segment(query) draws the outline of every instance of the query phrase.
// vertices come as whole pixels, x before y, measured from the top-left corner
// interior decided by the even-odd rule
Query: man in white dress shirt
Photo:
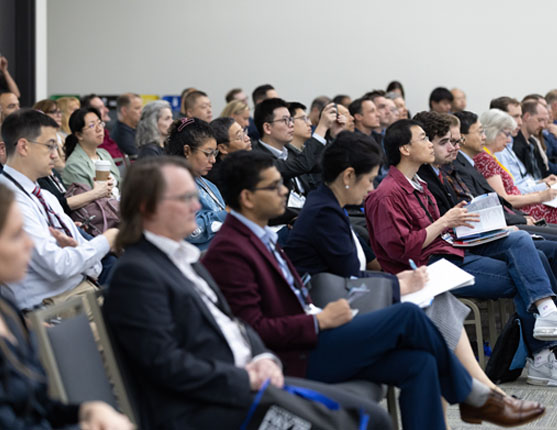
[[[33,239],[34,247],[31,261],[25,278],[20,282],[8,285],[21,309],[29,309],[42,304],[45,299],[53,301],[62,300],[76,291],[76,287],[87,288],[88,279],[95,280],[102,271],[101,259],[109,252],[117,232],[117,229],[110,229],[90,241],[84,239],[70,217],[65,214],[57,199],[46,190],[41,190],[37,183],[37,179],[48,175],[53,167],[57,154],[56,132],[58,124],[38,110],[23,109],[8,116],[3,123],[2,136],[6,146],[7,162],[0,177],[0,181],[13,190],[24,217],[24,230]]]

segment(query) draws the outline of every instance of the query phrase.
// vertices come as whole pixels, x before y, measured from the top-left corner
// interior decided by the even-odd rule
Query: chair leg
[[[498,336],[496,321],[497,314],[500,309],[501,302],[494,300],[487,300],[488,318],[489,342],[491,348],[493,349],[497,340]],[[500,314],[503,319],[503,314],[501,311]],[[502,324],[504,324],[504,320],[502,319]]]
[[[387,395],[387,407],[393,423],[393,430],[399,430],[400,428],[398,416],[398,405],[396,396],[395,387],[393,386],[388,386]]]
[[[478,360],[481,367],[485,370],[485,358],[483,340],[482,326],[481,321],[481,314],[479,309],[477,305],[470,299],[459,298],[460,301],[471,309],[473,315],[473,319],[468,319],[463,323],[467,325],[472,323],[475,327],[475,330],[478,349]]]

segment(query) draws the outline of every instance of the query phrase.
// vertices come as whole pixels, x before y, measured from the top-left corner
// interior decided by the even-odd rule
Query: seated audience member
[[[71,133],[69,126],[69,118],[73,112],[81,107],[81,104],[79,99],[75,97],[61,97],[56,100],[58,106],[62,112],[61,125],[59,133],[62,133],[64,138]]]
[[[122,356],[137,387],[138,402],[142,417],[142,428],[211,430],[223,428],[238,429],[245,418],[258,390],[268,377],[275,386],[282,386],[284,379],[278,359],[268,350],[255,332],[235,318],[217,285],[199,261],[200,250],[183,240],[196,229],[195,213],[201,208],[197,198],[197,188],[185,160],[175,157],[159,157],[136,161],[129,169],[123,184],[121,205],[122,227],[117,240],[118,248],[126,250],[114,270],[114,274],[104,305],[105,318],[122,352]],[[371,415],[369,429],[391,429],[391,422],[386,412],[372,402],[327,385],[288,377],[287,383],[305,386],[319,391],[348,407],[364,407]],[[544,408],[530,406],[529,415],[532,419]]]
[[[330,98],[326,96],[319,96],[314,99],[311,104],[309,114],[307,115],[310,121],[312,128],[314,128],[318,125],[320,117],[321,112],[325,106],[331,102]],[[306,109],[304,107],[304,112]]]
[[[112,132],[112,139],[117,143],[118,147],[122,153],[132,156],[137,156],[137,147],[135,143],[135,139],[136,129],[140,119],[143,105],[141,97],[137,94],[129,93],[121,94],[117,99],[117,122]]]
[[[422,164],[435,162],[433,146],[418,121],[410,120],[400,120],[389,127],[385,136],[385,145],[388,161],[391,166],[388,175],[376,190],[367,197],[365,205],[371,244],[382,268],[387,272],[396,273],[409,268],[409,259],[413,259],[417,264],[430,264],[441,258],[446,258],[475,277],[475,284],[451,291],[457,296],[496,299],[502,297],[513,297],[521,320],[526,344],[534,355],[539,370],[529,372],[529,381],[541,384],[557,381],[547,365],[557,361],[550,349],[557,344],[557,310],[549,276],[528,233],[521,231],[513,231],[505,238],[464,250],[452,246],[451,237],[447,236],[448,229],[460,226],[470,226],[470,222],[477,220],[477,215],[469,214],[461,202],[441,217],[436,203],[425,182],[420,179],[417,173]],[[533,314],[536,309],[539,315],[536,319]]]
[[[369,99],[363,97],[353,101],[348,108],[351,115],[353,115],[356,132],[362,133],[375,139],[374,130],[380,127],[379,116],[375,104]]]
[[[453,94],[445,87],[436,87],[431,93],[429,99],[429,106],[430,110],[440,113],[450,113],[451,109],[454,98]]]
[[[366,93],[364,97],[372,101],[376,107],[378,117],[379,121],[379,126],[375,127],[373,136],[376,141],[381,144],[381,141],[385,130],[392,121],[392,114],[390,109],[391,107],[387,101],[386,97],[386,92],[382,90],[374,90]]]
[[[12,292],[20,309],[30,309],[48,299],[48,303],[60,301],[80,292],[92,289],[89,277],[97,278],[102,271],[101,258],[108,253],[117,232],[117,229],[111,229],[89,241],[84,239],[70,217],[66,215],[55,197],[47,191],[42,191],[36,182],[38,178],[49,175],[54,165],[54,160],[57,155],[56,135],[57,123],[42,112],[27,109],[15,113],[7,117],[2,127],[2,136],[6,146],[8,160],[0,178],[0,182],[13,189],[24,218],[24,229],[33,241],[34,247],[30,264],[25,277],[20,281],[6,284],[8,289]]]
[[[211,102],[207,94],[201,91],[196,90],[196,91],[189,92],[185,98],[185,107],[186,117],[191,118],[196,118],[206,122],[210,123],[213,117],[212,114],[212,107]]]
[[[219,169],[221,161],[229,154],[239,150],[251,150],[251,141],[249,137],[242,127],[233,119],[229,117],[221,117],[211,121],[210,126],[213,131],[217,144],[218,153],[216,161],[211,169],[205,177],[220,189],[220,185]]]
[[[120,149],[115,141],[111,137],[107,126],[105,125],[110,123],[111,119],[109,115],[109,109],[105,105],[102,99],[95,94],[90,94],[81,98],[81,106],[84,108],[92,107],[98,110],[101,116],[101,120],[105,123],[103,143],[98,147],[105,150],[110,154],[113,159],[119,159],[124,158],[124,153]],[[68,134],[72,132],[69,130]]]
[[[389,100],[393,101],[397,110],[398,117],[394,120],[392,122],[399,119],[409,119],[409,113],[404,99],[399,93],[393,92],[389,92],[384,96]]]
[[[37,102],[33,105],[33,109],[39,110],[46,114],[54,120],[58,125],[57,135],[58,153],[58,157],[56,161],[55,169],[60,173],[62,172],[65,166],[65,154],[63,149],[65,137],[60,131],[62,123],[62,112],[58,106],[57,101],[49,99],[45,99]]]
[[[522,109],[519,101],[509,97],[499,97],[491,101],[490,105],[490,109],[499,109],[509,114],[516,123],[516,128],[512,130],[511,135],[513,142],[505,146],[503,150],[494,154],[497,158],[507,169],[509,173],[513,178],[515,184],[521,193],[525,194],[544,190],[557,181],[554,175],[550,175],[540,180],[536,180],[527,170],[524,164],[513,150],[514,140],[520,131],[523,125],[522,118]]]
[[[368,136],[343,131],[324,151],[322,161],[324,184],[310,194],[289,236],[285,250],[295,267],[298,273],[314,275],[323,272],[331,273],[344,277],[367,277],[366,270],[373,270],[343,208],[347,205],[361,205],[364,199],[373,188],[373,179],[377,174],[380,161],[380,152],[376,144],[371,142]],[[449,346],[471,375],[493,389],[497,389],[478,365],[463,326],[464,320],[470,310],[453,296],[448,293],[436,297],[432,304],[424,310],[438,328]],[[420,285],[414,278],[421,275],[416,271],[405,271],[397,274],[401,296],[416,291]],[[425,274],[425,266],[420,269]]]
[[[404,100],[405,96],[405,92],[403,86],[400,82],[395,80],[396,81],[391,81],[388,85],[386,89],[386,92],[395,92],[399,94]]]
[[[492,109],[482,114],[479,120],[471,124],[470,115],[464,116],[461,122],[461,132],[465,138],[463,149],[469,156],[473,155],[474,167],[484,176],[491,187],[502,197],[511,203],[515,208],[519,208],[536,220],[544,219],[549,223],[557,223],[557,209],[543,204],[543,202],[551,200],[557,196],[557,190],[548,187],[544,184],[545,189],[523,195],[515,185],[513,179],[508,170],[498,159],[496,154],[502,151],[512,140],[511,133],[516,127],[516,123],[509,114],[498,109]],[[480,127],[484,135],[470,135],[474,125]],[[468,126],[468,130],[464,129]]]
[[[338,104],[336,105],[341,105],[345,107],[346,109],[352,102],[351,97],[345,94],[339,94],[332,99],[332,102]]]
[[[452,88],[451,93],[453,96],[453,100],[451,104],[451,112],[458,112],[466,110],[467,102],[466,95],[462,90],[457,88]]]
[[[279,96],[277,92],[272,85],[268,84],[264,84],[255,88],[252,93],[252,98],[254,105],[254,110],[258,104],[267,99],[274,98],[278,98]],[[260,140],[261,136],[256,126],[253,118],[250,118],[250,123],[248,129],[248,135],[252,141],[256,141]]]
[[[12,113],[20,109],[19,99],[14,93],[10,92],[0,92],[0,126],[6,117]]]
[[[241,101],[237,100],[233,100],[227,104],[221,113],[220,117],[229,117],[235,120],[242,128],[242,129],[247,131],[249,125],[250,117],[250,110],[249,106],[245,103]]]
[[[555,89],[548,92],[545,97],[550,116],[548,123],[543,131],[544,143],[546,147],[545,151],[547,156],[550,170],[552,174],[557,174],[557,90]]]
[[[184,157],[189,161],[193,175],[199,191],[199,199],[201,207],[196,214],[197,227],[186,239],[195,245],[201,250],[205,250],[222,224],[227,215],[226,206],[217,186],[210,181],[204,178],[211,170],[219,153],[214,133],[209,124],[201,120],[193,118],[183,118],[172,123],[167,142],[167,154]]]
[[[162,100],[157,100],[147,104],[143,109],[136,131],[136,145],[138,148],[138,158],[150,156],[158,156],[163,154],[166,140],[168,136],[169,128],[173,121],[173,118],[170,104],[166,101]]]
[[[21,95],[18,86],[16,82],[11,75],[8,69],[8,61],[6,57],[0,54],[0,91],[9,91],[15,94],[18,99]]]
[[[66,137],[65,149],[66,159],[66,165],[62,175],[62,180],[67,187],[74,183],[83,184],[93,188],[96,174],[95,161],[102,160],[110,162],[110,176],[109,181],[113,182],[112,186],[117,188],[120,178],[119,171],[112,158],[107,151],[99,148],[104,138],[104,128],[105,124],[101,119],[99,112],[94,108],[82,108],[75,111],[70,118],[70,128],[72,133]],[[113,189],[113,195],[118,196],[118,191]]]
[[[135,428],[128,419],[103,402],[84,402],[80,404],[63,404],[48,397],[47,389],[47,377],[40,363],[33,336],[25,325],[25,319],[14,303],[6,297],[5,291],[0,291],[0,365],[1,371],[0,394],[0,429],[42,429],[59,428],[78,423],[84,428],[96,429],[107,428],[123,430]],[[0,289],[4,289],[5,284],[17,284],[25,277],[27,267],[31,258],[33,243],[24,230],[24,221],[13,193],[4,185],[0,183]]]
[[[535,181],[546,180],[550,172],[546,162],[547,157],[536,140],[537,136],[541,133],[544,127],[544,120],[547,116],[547,110],[539,101],[528,100],[521,104],[522,112],[522,124],[518,133],[514,138],[512,148],[518,158],[524,165],[527,173],[531,175]],[[556,182],[554,176],[550,176],[552,183]]]
[[[303,151],[306,141],[312,136],[312,121],[306,113],[306,106],[297,102],[290,102],[288,105],[289,112],[292,119],[294,128],[292,140],[288,144],[289,146],[294,148],[294,150],[299,152]],[[319,120],[319,115],[317,121]]]
[[[320,155],[326,143],[325,136],[327,131],[335,121],[337,114],[333,102],[326,106],[322,115],[320,123],[316,128],[312,138],[307,141],[303,151],[295,154],[291,148],[289,152],[287,145],[292,141],[294,132],[294,121],[288,109],[288,104],[282,99],[275,98],[265,100],[258,104],[255,109],[254,118],[258,131],[262,138],[257,142],[251,143],[254,151],[263,152],[272,156],[278,169],[289,189],[298,195],[291,194],[289,207],[300,208],[303,204],[303,197],[307,190],[301,189],[294,178],[307,173],[318,172],[318,164]]]
[[[283,361],[287,374],[331,383],[361,378],[376,382],[394,384],[401,387],[400,402],[404,429],[445,429],[440,395],[452,403],[461,402],[478,388],[510,406],[516,401],[491,390],[479,381],[472,379],[451,352],[437,330],[417,306],[410,304],[396,304],[382,310],[353,317],[348,301],[343,299],[330,303],[322,310],[314,306],[294,267],[276,242],[276,234],[266,226],[269,219],[279,216],[285,209],[287,190],[271,157],[262,153],[240,151],[227,157],[222,166],[223,192],[232,210],[202,261],[221,288],[234,313],[253,327],[268,347],[275,351]],[[469,406],[460,405],[464,421],[470,421]]]
[[[241,101],[242,102],[247,105],[248,103],[248,97],[245,93],[241,88],[234,88],[229,91],[225,96],[225,100],[227,104],[235,100]]]
[[[184,89],[183,89],[180,96],[181,100],[180,108],[179,117],[186,117],[185,99],[188,94],[194,91],[197,91],[197,89],[193,87],[188,87]]]

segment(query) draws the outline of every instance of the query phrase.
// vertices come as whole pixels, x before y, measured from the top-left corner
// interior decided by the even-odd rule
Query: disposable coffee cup
[[[95,180],[98,181],[107,181],[109,177],[110,173],[110,168],[111,164],[109,161],[103,160],[97,160],[95,163]]]

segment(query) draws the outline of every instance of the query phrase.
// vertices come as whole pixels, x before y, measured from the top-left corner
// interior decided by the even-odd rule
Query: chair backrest
[[[106,331],[95,293],[92,293],[86,297],[75,297],[63,303],[33,312],[29,316],[39,341],[41,361],[48,375],[50,395],[65,403],[80,403],[85,401],[102,400],[127,415],[132,421],[136,422],[135,417],[122,381]],[[48,323],[55,319],[54,325]],[[92,316],[90,321],[87,312]],[[61,314],[65,317],[58,318]]]

